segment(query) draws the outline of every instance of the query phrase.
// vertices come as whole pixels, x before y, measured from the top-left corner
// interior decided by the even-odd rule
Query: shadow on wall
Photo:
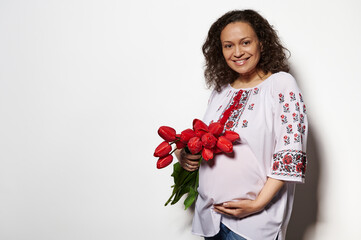
[[[307,230],[315,225],[316,226],[319,207],[318,201],[319,203],[318,197],[319,179],[321,168],[321,162],[318,150],[318,143],[311,126],[309,129],[307,147],[307,156],[308,160],[306,172],[306,180],[305,184],[299,184],[296,186],[296,190],[293,208],[292,216],[287,230],[287,234],[286,238],[293,240],[305,240]]]

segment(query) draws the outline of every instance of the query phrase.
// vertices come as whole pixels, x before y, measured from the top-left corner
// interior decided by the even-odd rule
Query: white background
[[[98,0],[0,0],[0,240],[44,240],[183,239],[202,239],[190,234],[192,213],[183,211],[181,203],[167,207],[163,206],[171,191],[171,167],[160,170],[155,169],[156,159],[151,155],[161,140],[156,132],[160,125],[169,125],[180,131],[191,126],[192,118],[202,118],[210,91],[205,88],[203,77],[203,59],[201,47],[211,23],[228,10],[251,8],[258,10],[277,29],[282,40],[292,53],[291,60],[292,72],[304,93],[310,120],[309,161],[306,184],[298,186],[293,217],[289,226],[288,240],[361,239],[361,231],[359,223],[361,190],[359,176],[361,161],[359,152],[361,131],[359,123],[361,116],[360,100],[361,6],[360,1],[317,1],[313,0],[297,1],[275,0],[270,1],[168,0],[142,1]]]

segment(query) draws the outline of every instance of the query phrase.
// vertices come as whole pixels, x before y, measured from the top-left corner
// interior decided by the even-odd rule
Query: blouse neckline
[[[230,83],[228,83],[228,87],[234,91],[244,90],[245,91],[250,90],[261,87],[264,83],[265,85],[265,82],[268,82],[270,78],[271,78],[276,74],[278,73],[274,73],[272,74],[267,78],[260,83],[253,87],[245,88],[236,88],[232,87]]]

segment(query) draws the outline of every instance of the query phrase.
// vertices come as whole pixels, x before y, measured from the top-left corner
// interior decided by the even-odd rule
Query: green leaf
[[[190,191],[190,188],[194,186],[198,172],[199,171],[194,171],[196,172],[189,172],[183,182],[178,185],[177,188],[177,192],[175,196],[173,202],[172,200],[172,205],[179,201],[182,196]]]
[[[198,195],[198,193],[194,188],[190,188],[189,194],[188,195],[184,202],[185,208],[185,210],[193,204],[196,199]]]
[[[179,162],[178,162],[174,164],[173,167],[173,173],[171,175],[174,179],[174,183],[176,183],[178,181],[180,173],[183,168],[181,167]]]
[[[172,194],[168,200],[165,204],[165,206],[171,203],[172,205],[178,202],[183,195],[188,194],[188,195],[184,202],[185,206],[185,210],[186,209],[193,204],[198,195],[197,189],[198,185],[199,172],[198,170],[191,172],[188,171],[184,169],[180,166],[179,162],[178,162],[173,165],[173,172],[171,176],[174,178],[174,184],[172,187],[173,189]],[[200,162],[202,159],[201,157]]]

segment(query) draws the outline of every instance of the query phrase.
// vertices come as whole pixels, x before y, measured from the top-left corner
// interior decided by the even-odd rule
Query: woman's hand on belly
[[[264,186],[259,194],[255,200],[244,199],[226,202],[219,204],[214,205],[214,210],[219,213],[239,218],[242,218],[255,213],[263,210],[284,185],[283,181],[271,178],[268,178]]]
[[[255,200],[243,199],[245,200],[240,200],[232,201],[214,205],[214,210],[219,213],[222,214],[238,218],[243,218],[249,215],[253,214],[262,210],[262,207],[258,205],[256,201]]]

